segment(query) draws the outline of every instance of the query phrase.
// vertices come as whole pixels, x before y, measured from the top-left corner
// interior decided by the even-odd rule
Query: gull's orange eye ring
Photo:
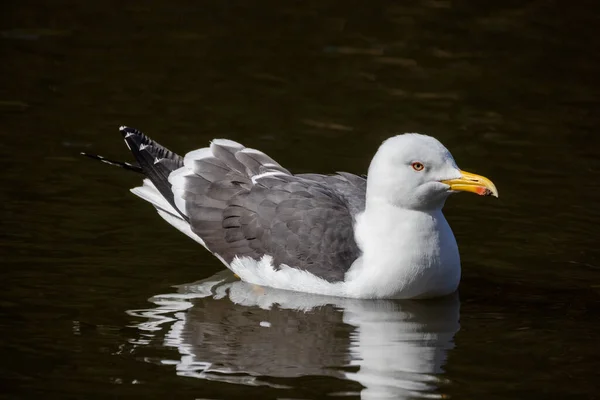
[[[414,170],[417,171],[422,171],[424,169],[424,165],[420,162],[413,162],[411,165]]]

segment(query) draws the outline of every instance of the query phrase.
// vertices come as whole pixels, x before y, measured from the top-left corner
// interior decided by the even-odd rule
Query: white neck
[[[365,211],[357,216],[355,231],[356,241],[364,254],[352,265],[346,276],[347,296],[367,298],[409,298],[441,296],[456,291],[460,278],[460,261],[457,245],[453,234],[440,209],[429,211],[419,211],[400,208],[385,201],[367,197],[367,203]]]

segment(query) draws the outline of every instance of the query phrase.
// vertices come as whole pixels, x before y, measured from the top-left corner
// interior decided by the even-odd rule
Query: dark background
[[[0,297],[1,378],[8,397],[102,398],[128,396],[240,398],[246,396],[318,397],[324,393],[319,376],[297,381],[292,391],[277,391],[178,377],[169,369],[115,351],[132,337],[126,310],[147,306],[145,299],[174,285],[208,277],[223,265],[167,224],[126,190],[138,184],[137,176],[81,158],[80,150],[125,159],[130,158],[117,129],[124,124],[138,128],[180,154],[206,145],[211,138],[226,137],[265,151],[293,172],[365,172],[372,154],[383,139],[400,132],[423,132],[437,137],[450,149],[461,168],[491,177],[500,191],[500,200],[463,195],[451,198],[444,210],[457,237],[463,261],[461,325],[443,377],[453,383],[445,391],[456,398],[597,398],[599,290],[600,154],[597,137],[600,124],[600,3],[593,1],[369,1],[97,1],[4,1],[0,7],[0,138],[1,176],[0,247],[2,293]],[[117,384],[137,380],[145,384]],[[169,349],[153,348],[158,355]]]

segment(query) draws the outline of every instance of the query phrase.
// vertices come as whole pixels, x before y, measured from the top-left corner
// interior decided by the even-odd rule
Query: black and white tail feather
[[[352,174],[320,175],[314,174],[294,175],[264,153],[227,139],[214,139],[208,147],[193,151],[182,157],[164,147],[137,130],[127,127],[120,127],[121,132],[137,164],[115,161],[99,156],[81,153],[97,160],[145,175],[144,185],[131,189],[133,193],[152,204],[166,221],[208,249],[229,268],[236,257],[259,261],[265,256],[271,257],[274,267],[286,266],[306,271],[328,282],[342,281],[346,272],[360,253],[353,234],[354,216],[364,209],[366,182],[364,178]]]

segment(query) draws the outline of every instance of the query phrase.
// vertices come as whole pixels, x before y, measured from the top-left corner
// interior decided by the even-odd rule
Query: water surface
[[[318,398],[328,395],[355,398],[596,398],[600,297],[599,225],[600,177],[598,138],[600,96],[599,5],[588,0],[567,8],[548,1],[485,3],[477,1],[359,2],[201,2],[80,2],[60,0],[47,5],[27,0],[4,3],[0,16],[0,154],[3,160],[0,222],[2,377],[7,398],[102,398],[112,397],[187,398]],[[126,189],[138,184],[139,177],[79,158],[82,150],[128,159],[117,129],[122,124],[137,127],[180,154],[202,146],[214,137],[227,137],[267,152],[293,172],[365,172],[372,154],[383,139],[398,132],[422,132],[436,136],[450,149],[461,168],[489,176],[501,191],[499,200],[466,195],[452,196],[444,210],[458,239],[463,263],[463,279],[457,296],[430,302],[362,301],[325,298],[250,287],[221,274],[222,264],[167,224]]]

